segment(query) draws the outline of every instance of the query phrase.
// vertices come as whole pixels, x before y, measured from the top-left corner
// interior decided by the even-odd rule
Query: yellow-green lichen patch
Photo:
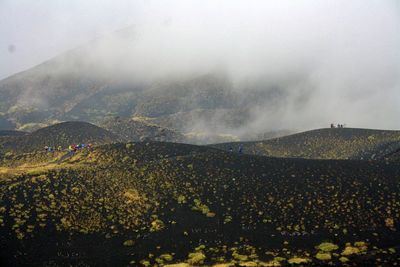
[[[240,261],[239,266],[248,267],[257,267],[258,265],[258,263],[253,261],[244,261],[246,262],[241,262]]]
[[[177,263],[173,264],[167,264],[163,266],[165,267],[192,267],[187,263]]]
[[[315,256],[316,259],[323,261],[328,261],[332,259],[332,257],[331,253],[327,252],[318,252]]]
[[[177,197],[177,201],[179,204],[183,204],[187,202],[186,197],[184,195],[180,195]]]
[[[198,211],[207,216],[208,217],[214,217],[215,215],[215,213],[211,212],[208,206],[202,203],[200,199],[194,199],[194,205],[192,206],[192,210]]]
[[[318,246],[317,247],[318,250],[325,252],[330,252],[338,249],[339,247],[336,245],[332,243],[328,242],[323,242],[325,243],[322,243]]]
[[[165,225],[164,225],[163,221],[159,220],[161,219],[157,219],[151,222],[150,232],[154,232],[161,231],[163,228],[164,230]]]
[[[142,260],[141,259],[140,264],[145,267],[151,266],[151,265],[150,261],[146,260]]]
[[[359,254],[360,252],[360,250],[356,247],[348,246],[342,251],[341,255],[346,256],[354,255],[355,254]]]
[[[205,254],[202,252],[193,252],[188,255],[188,261],[187,259],[188,264],[193,265],[197,265],[197,266],[204,263],[204,261],[206,258]]]
[[[134,245],[135,244],[134,240],[127,240],[123,242],[123,245],[129,247]]]
[[[162,254],[161,253],[160,258],[166,261],[171,261],[173,260],[173,256],[170,254],[164,253],[166,254]]]
[[[294,257],[289,259],[288,258],[288,263],[291,264],[305,264],[310,262],[312,260],[308,258],[298,257]]]
[[[342,252],[341,255],[344,256],[356,255],[364,252],[368,250],[368,246],[367,243],[362,241],[359,241],[354,243],[354,246],[348,243],[345,248]]]
[[[236,265],[233,263],[218,263],[211,266],[214,267],[232,267]]]

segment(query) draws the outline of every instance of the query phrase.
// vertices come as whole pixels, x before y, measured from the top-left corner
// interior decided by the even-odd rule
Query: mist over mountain
[[[184,133],[217,134],[230,134],[245,140],[246,136],[278,130],[300,130],[325,126],[332,122],[346,123],[353,126],[375,128],[398,128],[400,74],[400,18],[398,5],[392,0],[381,3],[370,1],[329,1],[321,3],[283,1],[279,4],[268,1],[257,1],[251,4],[238,1],[216,3],[212,1],[181,3],[173,1],[169,6],[159,3],[141,6],[147,11],[131,26],[95,39],[25,71],[0,81],[0,112],[10,123],[15,123],[17,129],[29,130],[66,120],[83,120],[99,124],[115,116],[126,118],[142,116]]]
[[[272,109],[282,103],[285,94],[284,89],[277,86],[264,85],[251,82],[244,85],[246,92],[238,90],[226,73],[216,72],[211,73],[168,78],[158,78],[154,80],[144,80],[140,77],[127,78],[127,71],[122,69],[110,70],[108,64],[100,65],[96,64],[96,60],[92,60],[90,47],[97,47],[96,41],[84,47],[76,49],[29,70],[16,75],[2,81],[0,87],[1,101],[0,105],[1,111],[8,120],[17,124],[20,129],[28,130],[32,127],[36,129],[37,124],[52,124],[59,121],[72,120],[83,120],[101,124],[111,118],[118,117],[128,118],[135,117],[145,117],[160,125],[178,130],[182,132],[200,132],[207,135],[212,132],[227,133],[244,136],[247,132],[242,129],[254,122],[255,108],[260,108],[268,103],[269,108]],[[259,132],[261,133],[269,127],[260,127]]]

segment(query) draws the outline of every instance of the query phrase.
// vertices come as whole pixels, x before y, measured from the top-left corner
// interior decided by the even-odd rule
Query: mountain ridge
[[[212,146],[214,147],[226,150],[232,149],[236,152],[242,144],[244,153],[278,157],[295,157],[317,159],[373,159],[376,157],[381,157],[400,147],[400,131],[394,130],[382,130],[354,128],[322,128],[314,130],[307,131],[263,141],[256,141],[216,144]]]
[[[60,146],[64,149],[68,148],[69,145],[74,144],[86,143],[100,144],[121,141],[120,137],[106,130],[92,124],[86,122],[74,121],[70,121],[68,122],[58,123],[21,136],[7,136],[0,140],[0,150],[4,153],[8,152],[17,153],[24,153],[44,150],[44,146],[50,146],[56,149]]]

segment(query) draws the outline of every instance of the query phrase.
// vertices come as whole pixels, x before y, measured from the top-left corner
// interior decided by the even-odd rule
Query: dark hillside
[[[183,135],[174,130],[162,127],[159,126],[146,121],[141,121],[137,119],[129,119],[115,118],[105,121],[101,126],[119,136],[125,140],[130,141],[141,141],[145,140],[152,141],[175,142],[182,142],[186,139]]]
[[[195,75],[148,79],[136,75],[122,67],[128,65],[140,68],[140,63],[123,57],[113,64],[98,51],[108,47],[119,54],[116,50],[126,51],[125,45],[116,49],[115,43],[107,38],[101,38],[69,51],[25,71],[18,73],[0,81],[0,129],[15,129],[30,131],[52,124],[56,121],[69,121],[73,120],[86,121],[99,125],[111,118],[118,116],[125,119],[135,116],[149,117],[155,125],[165,128],[174,129],[181,133],[198,131],[202,126],[214,134],[234,134],[252,122],[252,112],[254,108],[269,105],[278,107],[284,104],[285,89],[276,85],[250,80],[240,85],[235,85],[227,74],[218,71],[202,72]],[[259,129],[260,133],[247,133],[256,135],[274,129]],[[133,38],[132,33],[126,33],[129,38]],[[167,138],[163,141],[174,141]],[[243,138],[247,138],[243,132]]]
[[[400,143],[396,143],[396,145],[398,148],[398,149],[388,153],[380,157],[380,159],[383,159],[389,161],[395,161],[400,162]]]
[[[71,144],[87,143],[102,144],[116,142],[121,140],[118,136],[106,130],[86,122],[78,122],[72,121],[57,124],[43,128],[29,134],[21,136],[13,136],[2,140],[2,151],[10,151],[16,153],[30,152],[34,151],[41,150],[46,146],[51,146],[55,147],[60,146],[64,149],[68,147]]]
[[[111,144],[100,146],[92,153],[97,162],[103,164],[114,164],[125,165],[134,162],[141,164],[144,164],[162,162],[162,160],[170,159],[174,160],[186,156],[191,156],[201,154],[225,153],[225,152],[212,148],[201,146],[175,143],[157,142],[138,142],[136,143],[126,143]]]
[[[72,265],[149,266],[180,262],[184,266],[223,263],[244,266],[268,266],[285,265],[298,261],[312,265],[338,264],[345,261],[353,265],[374,266],[378,263],[390,265],[398,261],[400,214],[400,164],[384,162],[284,159],[229,153],[206,147],[166,143],[152,142],[104,145],[92,150],[79,152],[60,166],[67,163],[68,167],[0,179],[1,217],[1,258],[10,265],[58,265],[67,263]],[[316,248],[322,242],[333,243]]]
[[[336,128],[332,129],[322,129],[309,131],[269,140],[254,142],[243,142],[243,152],[249,154],[262,155],[276,157],[292,157],[316,159],[374,159],[391,152],[398,148],[398,144],[400,140],[400,131],[373,130],[367,129],[345,128]],[[226,143],[213,145],[214,147],[226,150],[232,147],[236,152],[241,143]]]

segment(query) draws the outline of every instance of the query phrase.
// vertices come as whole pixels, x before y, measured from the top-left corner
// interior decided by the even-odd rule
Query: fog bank
[[[330,1],[204,1],[134,1],[128,5],[126,1],[113,1],[114,16],[118,18],[118,10],[129,26],[115,33],[111,32],[78,48],[76,53],[85,55],[83,65],[93,75],[114,77],[137,83],[151,83],[159,81],[188,79],[212,73],[227,78],[232,85],[231,89],[244,95],[253,90],[279,90],[279,97],[260,100],[250,111],[251,116],[243,129],[236,129],[236,132],[281,129],[306,129],[326,126],[333,122],[358,127],[399,129],[400,93],[400,9],[397,1],[334,0]],[[96,6],[96,1],[87,1],[93,3],[88,12],[94,18],[103,14],[102,5]],[[73,22],[68,21],[46,27],[70,27]],[[74,64],[64,64],[62,71],[72,71]],[[198,127],[207,129],[207,123],[199,120]],[[128,16],[127,10],[131,10],[132,17]],[[65,35],[66,42],[71,42]],[[57,28],[48,31],[56,32]]]

